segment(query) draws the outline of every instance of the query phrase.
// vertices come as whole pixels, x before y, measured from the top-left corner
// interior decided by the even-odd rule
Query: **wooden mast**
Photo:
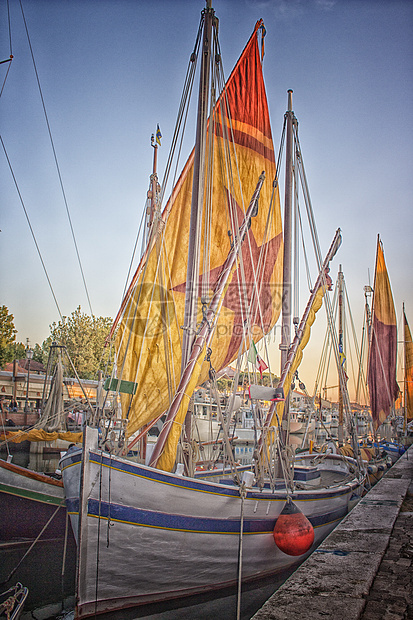
[[[403,301],[403,338],[404,348],[403,352],[404,362],[404,373],[403,396],[403,402],[404,408],[403,415],[403,434],[406,435],[407,433],[407,383],[408,379],[407,372],[407,335],[406,324],[405,305]]]
[[[344,353],[343,334],[343,278],[342,265],[339,266],[338,281],[338,292],[339,324],[338,329],[339,343],[340,344]],[[343,445],[344,441],[343,424],[344,419],[343,412],[343,397],[342,382],[339,376],[339,409],[338,432],[338,441],[339,445]],[[340,366],[342,363],[342,358],[339,351]]]
[[[292,107],[292,90],[288,90],[288,103],[286,115],[286,160],[285,183],[284,224],[283,276],[282,313],[282,331],[280,347],[281,353],[281,375],[288,357],[288,353],[291,341],[291,321],[292,279],[291,275],[292,239],[292,201],[293,179],[293,123],[295,119]],[[288,414],[289,406],[289,400],[287,396],[285,403],[284,413]],[[286,414],[283,419],[288,419]]]
[[[185,369],[195,337],[197,318],[197,310],[201,230],[205,180],[205,158],[209,92],[212,27],[214,12],[211,6],[211,0],[207,0],[207,5],[204,11],[204,22],[198,105],[194,160],[190,223],[185,301],[181,371]]]

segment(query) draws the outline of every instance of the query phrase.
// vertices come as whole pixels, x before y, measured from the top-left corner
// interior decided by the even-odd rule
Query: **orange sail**
[[[405,386],[404,390],[405,398],[405,413],[407,421],[411,421],[413,418],[413,344],[412,337],[405,313],[404,313],[404,354],[405,376]]]
[[[202,319],[208,302],[218,280],[261,173],[265,171],[265,181],[261,190],[258,211],[244,240],[240,254],[223,292],[210,346],[210,361],[216,372],[228,365],[243,350],[247,349],[246,329],[258,340],[273,327],[280,313],[282,268],[282,226],[278,193],[272,186],[277,171],[257,37],[258,23],[214,108],[208,124],[208,168],[213,174],[214,182],[206,181],[206,198],[202,213],[203,233],[200,249],[200,279],[193,287],[198,300],[198,321]],[[187,256],[193,169],[193,152],[187,162],[163,214],[157,238],[149,247],[123,303],[123,312],[117,335],[117,371],[119,379],[130,386],[129,395],[122,395],[123,408],[128,418],[128,436],[167,410],[179,383],[181,372],[181,354],[187,267]],[[200,367],[198,385],[207,379],[210,365],[205,362]],[[239,178],[238,184],[231,179],[230,171]]]
[[[370,398],[371,413],[376,427],[380,426],[386,419],[399,392],[399,388],[396,379],[397,343],[397,324],[391,288],[384,258],[382,243],[378,238],[374,288],[373,308],[370,341],[368,383]]]

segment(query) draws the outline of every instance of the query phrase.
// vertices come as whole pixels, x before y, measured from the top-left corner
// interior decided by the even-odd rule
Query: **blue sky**
[[[213,5],[220,22],[220,40],[225,71],[228,75],[259,18],[264,18],[266,30],[264,70],[275,144],[277,149],[289,90],[294,89],[294,110],[299,122],[299,133],[322,249],[325,253],[338,226],[342,228],[343,244],[332,268],[333,279],[342,263],[357,331],[361,330],[363,310],[363,287],[373,275],[377,234],[381,234],[398,317],[404,300],[411,325],[413,320],[412,264],[413,76],[413,2],[388,0],[216,0]],[[66,195],[94,314],[114,317],[118,309],[146,196],[152,163],[150,137],[159,122],[164,138],[159,154],[160,173],[165,165],[186,68],[204,3],[200,0],[22,0],[26,20]],[[0,100],[1,134],[62,313],[68,316],[79,304],[85,312],[89,310],[54,162],[18,0],[10,0],[13,61]],[[1,219],[0,229],[1,301],[14,316],[19,341],[41,342],[49,335],[49,326],[59,316],[30,233],[4,152],[0,153]],[[0,60],[10,56],[6,1],[0,0]],[[0,73],[2,85],[8,65],[1,64]]]

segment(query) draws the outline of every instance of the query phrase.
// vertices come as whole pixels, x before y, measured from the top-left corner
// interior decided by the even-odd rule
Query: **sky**
[[[215,0],[212,5],[220,21],[220,41],[225,73],[228,77],[258,19],[263,18],[266,28],[264,72],[275,146],[277,151],[289,89],[293,89],[293,108],[299,123],[299,136],[322,250],[325,254],[338,227],[342,229],[343,243],[330,271],[334,280],[341,263],[357,332],[361,335],[364,300],[363,286],[373,282],[377,234],[382,238],[398,321],[404,301],[409,322],[413,328],[412,244],[413,98],[413,2],[406,0]],[[188,60],[192,51],[204,1],[200,0],[21,0],[67,204],[94,315],[116,317],[145,201],[152,164],[151,136],[159,122],[164,140],[158,156],[160,177],[166,162]],[[8,160],[2,146],[0,157],[0,305],[6,305],[13,316],[19,342],[42,343],[59,315],[21,203],[25,208],[62,315],[68,316],[80,305],[85,313],[89,308],[43,110],[19,2],[10,0],[11,48],[6,0],[0,0],[0,61],[14,55],[12,63],[1,64],[0,129]],[[318,331],[314,351],[305,355],[302,376],[312,382],[323,335]]]

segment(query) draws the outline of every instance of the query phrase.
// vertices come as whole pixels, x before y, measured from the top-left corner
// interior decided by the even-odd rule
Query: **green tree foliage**
[[[44,364],[45,362],[44,356],[44,352],[41,346],[40,346],[37,342],[33,348],[33,360]]]
[[[8,362],[13,360],[13,345],[17,332],[14,325],[14,318],[12,314],[9,314],[8,308],[4,305],[0,307],[0,369]]]
[[[26,351],[27,349],[25,345],[21,342],[15,342],[12,346],[13,354],[12,359],[20,360],[26,358]]]
[[[42,347],[46,361],[51,343],[55,342],[60,345],[65,345],[78,375],[84,379],[96,379],[99,370],[105,370],[110,348],[104,348],[105,340],[109,333],[113,320],[109,317],[92,317],[82,312],[80,306],[68,317],[64,317],[59,323],[54,322],[50,327],[51,335],[44,341]],[[72,368],[68,365],[65,369],[66,376],[75,376]]]

